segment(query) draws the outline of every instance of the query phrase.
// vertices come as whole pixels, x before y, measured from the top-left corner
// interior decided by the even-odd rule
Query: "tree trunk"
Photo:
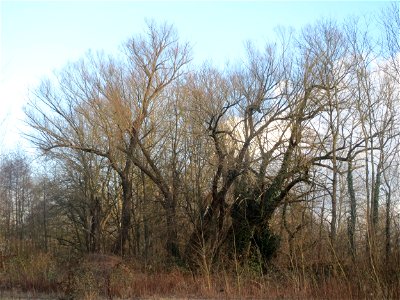
[[[372,201],[371,207],[372,209],[372,225],[374,237],[376,236],[378,222],[379,212],[379,195],[381,183],[381,166],[380,168],[381,163],[378,164],[378,165],[375,182],[374,185]]]
[[[350,244],[350,249],[353,261],[354,261],[356,256],[355,237],[356,214],[356,199],[355,195],[353,178],[352,169],[352,163],[351,159],[348,163],[347,178],[348,189],[350,200],[350,215],[348,227],[348,232]]]
[[[337,226],[336,227],[337,221],[337,172],[335,162],[334,165],[334,171],[332,183],[332,196],[331,200],[332,206],[332,211],[331,218],[332,216],[331,223],[331,232],[330,237],[332,245],[334,245],[336,240],[336,236]]]
[[[168,197],[166,200],[166,208],[167,238],[166,248],[169,255],[174,258],[179,259],[180,257],[180,252],[178,244],[177,224],[176,213],[176,202],[174,198],[175,197]]]
[[[385,257],[387,265],[389,263],[389,259],[391,252],[391,239],[390,220],[391,200],[391,190],[389,186],[388,185],[388,189],[389,189],[386,194],[386,214],[385,239],[386,239],[385,246]]]
[[[90,229],[89,250],[89,252],[95,253],[100,251],[100,239],[101,231],[100,227],[101,209],[100,199],[97,196],[93,197],[90,209],[90,216],[91,220]]]
[[[122,205],[121,220],[121,224],[119,233],[114,246],[114,254],[123,256],[125,253],[125,245],[129,238],[129,230],[131,226],[131,219],[132,201],[133,195],[132,186],[132,182],[127,178],[122,178],[123,200]]]
[[[185,258],[188,264],[194,269],[198,267],[197,265],[198,259],[197,255],[207,249],[209,261],[213,261],[221,242],[221,228],[220,227],[224,220],[226,216],[222,213],[226,211],[220,207],[225,205],[226,191],[221,191],[211,196],[211,202],[204,213],[202,213],[190,237],[185,250]]]
[[[48,234],[47,217],[47,196],[46,191],[47,193],[46,187],[46,183],[44,180],[43,185],[43,225],[44,243],[44,249],[47,254],[48,250]]]

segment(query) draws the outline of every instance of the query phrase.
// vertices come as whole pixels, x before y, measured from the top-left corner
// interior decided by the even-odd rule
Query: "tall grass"
[[[376,271],[380,278],[379,283],[375,280],[375,276],[365,263],[351,267],[343,266],[343,272],[334,272],[332,267],[328,266],[289,268],[273,264],[263,275],[235,263],[231,267],[200,275],[195,275],[185,268],[161,269],[148,271],[141,266],[139,262],[131,261],[108,255],[87,255],[82,258],[70,257],[58,257],[45,253],[38,252],[11,258],[4,262],[0,275],[1,296],[7,291],[18,295],[28,292],[30,296],[47,294],[66,299],[102,299],[172,298],[187,299],[191,298],[214,299],[332,299],[400,299],[399,267],[393,266],[389,274],[386,267]],[[240,280],[237,279],[240,272]]]

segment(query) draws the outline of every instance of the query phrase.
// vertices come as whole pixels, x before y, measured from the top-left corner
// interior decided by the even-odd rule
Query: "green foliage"
[[[262,261],[266,262],[270,260],[276,252],[279,246],[279,237],[271,233],[268,224],[262,220],[260,213],[260,206],[254,199],[245,199],[247,200],[239,201],[234,204],[231,215],[233,219],[233,237],[236,254],[239,258],[247,262],[250,257],[255,257],[261,255]]]
[[[262,227],[257,230],[255,236],[254,234],[254,239],[258,249],[259,250],[262,257],[265,262],[269,261],[276,253],[279,247],[280,241],[280,237],[274,234],[270,231],[269,227],[265,226],[266,227]]]

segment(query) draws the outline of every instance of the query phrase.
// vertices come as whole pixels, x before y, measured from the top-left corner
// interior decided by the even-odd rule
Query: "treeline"
[[[33,130],[25,134],[42,153],[40,163],[29,164],[27,158],[20,154],[2,157],[0,168],[2,253],[16,253],[34,248],[52,252],[109,253],[141,260],[146,267],[179,265],[207,275],[230,267],[264,273],[274,267],[322,275],[341,274],[349,279],[356,266],[364,265],[375,282],[380,283],[382,272],[389,274],[386,279],[399,284],[400,250],[399,154],[400,136],[400,29],[399,6],[394,4],[383,13],[380,24],[368,26],[354,19],[338,24],[332,20],[316,22],[297,33],[283,30],[261,50],[249,42],[245,59],[222,69],[206,64],[199,67],[191,63],[191,46],[181,42],[172,26],[149,23],[146,32],[127,41],[119,55],[90,54],[44,81],[32,95],[26,110],[27,121]]]

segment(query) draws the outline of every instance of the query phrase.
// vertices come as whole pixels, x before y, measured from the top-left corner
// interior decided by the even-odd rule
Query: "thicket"
[[[282,30],[273,41],[260,50],[249,42],[246,59],[221,69],[208,65],[196,66],[191,63],[190,45],[181,43],[173,26],[149,23],[146,32],[127,41],[122,52],[114,57],[90,54],[44,81],[32,95],[26,110],[27,121],[33,130],[25,135],[42,152],[33,164],[21,153],[3,155],[0,162],[1,289],[52,293],[80,298],[169,296],[184,297],[301,298],[305,297],[400,298],[400,229],[399,176],[400,26],[399,5],[392,4],[372,31],[363,22],[352,19],[340,25],[330,19],[305,27],[298,33]]]

